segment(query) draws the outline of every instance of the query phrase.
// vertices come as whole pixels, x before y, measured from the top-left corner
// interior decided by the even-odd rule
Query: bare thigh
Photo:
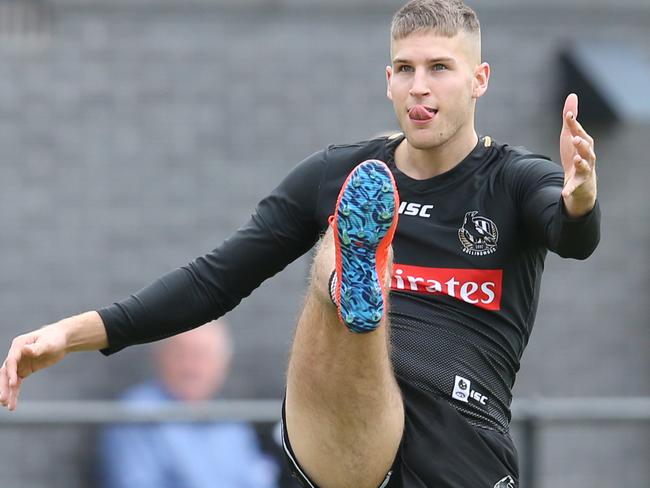
[[[394,376],[389,354],[388,327],[386,320],[373,332],[359,335],[351,332],[341,322],[327,292],[328,279],[334,266],[332,235],[329,230],[318,248],[312,269],[311,281],[304,307],[297,326],[288,369],[286,404],[286,427],[296,458],[313,482],[322,488],[377,488],[384,479],[397,453],[404,426],[404,411],[400,391]]]

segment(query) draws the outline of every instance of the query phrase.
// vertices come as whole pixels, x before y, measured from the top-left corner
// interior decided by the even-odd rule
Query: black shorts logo
[[[482,405],[486,405],[488,401],[488,397],[471,387],[472,383],[469,379],[456,375],[454,381],[454,385],[452,393],[452,398],[463,402],[468,403],[470,399],[474,402],[476,402]]]
[[[514,479],[510,476],[509,475],[498,481],[494,486],[494,488],[516,488],[516,485]]]

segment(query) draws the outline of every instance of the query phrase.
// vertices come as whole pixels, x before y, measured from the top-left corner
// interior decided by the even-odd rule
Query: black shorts
[[[380,488],[518,488],[518,465],[516,449],[508,434],[475,427],[470,424],[444,399],[406,384],[401,384],[405,407],[405,430],[395,462]],[[282,421],[282,436],[285,456],[292,474],[304,488],[319,488],[308,477],[294,455],[285,427],[285,413],[283,404]]]

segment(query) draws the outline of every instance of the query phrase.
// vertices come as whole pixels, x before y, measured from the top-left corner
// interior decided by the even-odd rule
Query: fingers
[[[33,357],[36,337],[28,334],[15,338],[13,341],[9,351],[0,371],[0,405],[8,408],[13,411],[16,407],[22,381],[20,368],[27,355]],[[23,372],[23,376],[30,374]]]
[[[566,122],[567,116],[569,112],[573,114],[575,119],[578,114],[578,98],[575,93],[571,93],[566,98],[563,110],[563,116]]]
[[[565,121],[568,128],[572,136],[578,136],[586,140],[593,146],[594,142],[593,138],[589,135],[578,121],[574,113],[569,111],[565,117]]]
[[[593,143],[586,139],[580,136],[573,136],[572,142],[576,150],[576,154],[574,158],[574,163],[581,162],[579,160],[583,160],[592,168],[595,164],[596,160],[596,156],[593,147]],[[575,161],[577,157],[578,161]]]
[[[573,113],[570,111],[566,113],[566,125],[572,136],[571,141],[575,149],[574,164],[577,164],[576,168],[579,169],[579,167],[584,161],[591,168],[595,167],[596,160],[596,156],[594,148],[594,140],[584,129],[576,119]]]
[[[562,192],[562,197],[567,198],[572,195],[580,187],[588,181],[595,181],[595,176],[594,163],[584,158],[580,154],[576,154],[572,161],[573,165],[573,169],[564,185]]]
[[[17,338],[13,342],[6,359],[0,371],[0,405],[7,407],[11,410],[15,409],[18,395],[18,391],[21,383],[18,376],[18,364],[22,356],[22,341]]]
[[[561,195],[566,199],[571,197],[573,203],[578,202],[578,207],[592,208],[596,197],[596,181],[595,170],[596,156],[594,148],[594,139],[588,134],[577,120],[578,110],[578,97],[574,94],[570,94],[566,99],[563,111],[563,125],[560,140],[560,148],[565,175],[565,183]],[[583,213],[573,212],[578,215]]]
[[[570,131],[572,136],[578,136],[588,141],[593,147],[594,141],[588,133],[584,129],[577,119],[578,115],[578,98],[576,94],[572,93],[566,99],[563,111],[564,124]]]
[[[20,392],[20,387],[23,381],[19,379],[17,383],[14,387],[10,389],[10,394],[8,404],[8,409],[11,411],[15,410],[15,409],[17,405]]]
[[[4,363],[0,369],[0,404],[6,408],[9,395],[9,384],[8,377],[6,373],[6,366]]]

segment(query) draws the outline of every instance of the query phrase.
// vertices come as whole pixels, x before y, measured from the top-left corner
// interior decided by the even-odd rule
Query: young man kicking
[[[481,59],[479,22],[473,10],[454,0],[412,0],[393,16],[390,65],[386,70],[388,93],[403,133],[350,145],[331,146],[300,163],[258,207],[251,220],[218,248],[117,304],[55,323],[14,339],[0,374],[0,403],[14,410],[23,378],[56,362],[72,351],[100,349],[107,355],[130,345],[170,336],[225,314],[261,283],[318,243],[308,294],[297,328],[290,358],[283,416],[285,449],[295,475],[305,487],[338,488],[515,488],[518,475],[516,452],[508,433],[512,385],[533,325],[546,250],[582,260],[591,254],[600,239],[593,140],[577,122],[578,97],[570,95],[565,102],[560,140],[561,167],[545,158],[477,134],[474,125],[475,103],[487,90],[490,68]]]

